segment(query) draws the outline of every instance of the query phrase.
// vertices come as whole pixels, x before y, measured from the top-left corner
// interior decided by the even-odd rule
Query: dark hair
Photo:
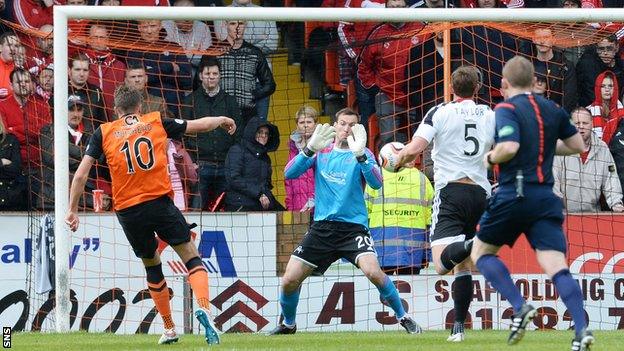
[[[74,62],[78,61],[90,63],[90,60],[88,56],[84,53],[78,53],[76,54],[70,58],[69,63],[69,67],[70,69],[74,67],[73,66]]]
[[[19,42],[19,38],[15,32],[5,32],[0,35],[0,45],[2,45],[6,43],[8,38],[11,37],[15,37]]]
[[[16,75],[18,74],[23,75],[27,75],[32,78],[30,72],[25,69],[21,68],[16,68],[10,73],[9,78],[11,83],[12,83],[15,76]]]
[[[128,60],[127,62],[127,66],[126,70],[130,70],[139,69],[145,70],[145,66],[144,65],[141,61],[137,60]]]
[[[339,116],[344,115],[353,115],[357,116],[357,121],[359,124],[360,120],[360,116],[356,111],[349,107],[346,107],[342,109],[338,111],[337,111],[333,119],[333,122],[337,122]]]
[[[221,66],[219,61],[216,57],[212,56],[203,56],[199,65],[198,69],[198,73],[201,74],[207,66],[208,67],[212,67],[216,66],[218,69],[220,73],[221,69]]]
[[[140,91],[132,89],[124,84],[123,84],[117,88],[114,93],[114,106],[119,109],[120,109],[122,113],[131,113],[135,112],[136,108],[142,104],[143,98],[142,94]]]
[[[455,94],[462,98],[469,98],[473,96],[480,83],[478,71],[477,67],[471,66],[461,66],[454,71],[451,76],[451,85]]]

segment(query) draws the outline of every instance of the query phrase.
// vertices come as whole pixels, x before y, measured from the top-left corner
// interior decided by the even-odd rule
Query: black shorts
[[[487,193],[481,186],[472,184],[458,183],[450,183],[436,193],[434,198],[430,241],[432,246],[439,245],[446,245],[456,242],[470,239],[475,237],[476,227],[487,205]]]
[[[156,199],[145,202],[116,212],[117,217],[130,244],[137,257],[142,258],[153,258],[155,254],[158,244],[155,235],[156,232],[160,239],[172,246],[181,244],[190,241],[190,231],[186,220],[180,211],[169,197],[165,195]]]
[[[361,225],[351,223],[328,221],[317,221],[312,224],[309,230],[299,245],[294,251],[292,256],[310,266],[315,268],[314,274],[323,274],[333,262],[343,257],[353,264],[357,266],[357,261],[360,256],[370,254],[377,255],[372,238],[368,230]]]
[[[562,200],[552,192],[552,185],[536,185],[524,184],[524,198],[517,197],[515,187],[501,187],[492,197],[489,202],[488,207],[481,220],[478,238],[485,243],[497,246],[507,245],[512,247],[520,235],[524,233],[529,243],[533,249],[546,250],[555,250],[565,254],[567,250],[567,243],[562,227],[564,219]]]

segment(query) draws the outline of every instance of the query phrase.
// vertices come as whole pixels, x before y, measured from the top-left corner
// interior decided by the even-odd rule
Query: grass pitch
[[[222,334],[221,344],[209,347],[200,335],[183,335],[178,343],[170,345],[157,345],[159,335],[117,335],[101,333],[88,333],[78,332],[67,334],[27,333],[17,333],[13,335],[12,348],[18,350],[50,351],[55,350],[69,351],[78,350],[167,350],[311,350],[315,351],[328,350],[344,351],[357,350],[389,350],[393,351],[412,350],[436,350],[451,351],[455,350],[470,351],[507,350],[512,351],[545,350],[549,351],[562,350],[569,350],[573,331],[529,331],[520,343],[511,347],[506,344],[508,331],[472,331],[468,330],[466,341],[457,344],[446,342],[447,331],[432,331],[419,335],[410,335],[398,332],[346,332],[324,333],[300,333],[293,335],[268,337],[262,334]],[[620,331],[595,332],[597,342],[591,350],[598,351],[624,351],[624,333]]]

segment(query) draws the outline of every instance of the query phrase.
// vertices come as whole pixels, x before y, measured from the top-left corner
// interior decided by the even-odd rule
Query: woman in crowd
[[[314,203],[314,170],[310,168],[298,178],[285,180],[286,200],[286,209],[290,211],[313,211]],[[293,159],[306,145],[310,137],[314,131],[318,121],[318,112],[313,108],[309,106],[303,106],[296,112],[296,119],[297,127],[291,134],[289,140],[289,161]]]
[[[272,192],[271,174],[272,175],[271,161],[267,153],[276,150],[279,145],[279,132],[276,126],[257,117],[253,117],[246,125],[240,142],[232,146],[228,152],[225,163],[227,187],[225,198],[225,209],[232,212],[259,211],[280,211],[285,209],[275,198]]]

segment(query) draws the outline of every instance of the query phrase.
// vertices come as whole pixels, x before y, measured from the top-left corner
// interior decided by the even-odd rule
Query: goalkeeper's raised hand
[[[352,134],[347,137],[347,141],[350,149],[353,153],[356,158],[360,158],[360,157],[364,156],[367,138],[366,130],[362,124],[356,124],[351,128]]]
[[[325,148],[334,140],[336,133],[334,127],[326,123],[327,124],[318,125],[310,138],[304,151],[306,155],[310,156],[319,151]]]

